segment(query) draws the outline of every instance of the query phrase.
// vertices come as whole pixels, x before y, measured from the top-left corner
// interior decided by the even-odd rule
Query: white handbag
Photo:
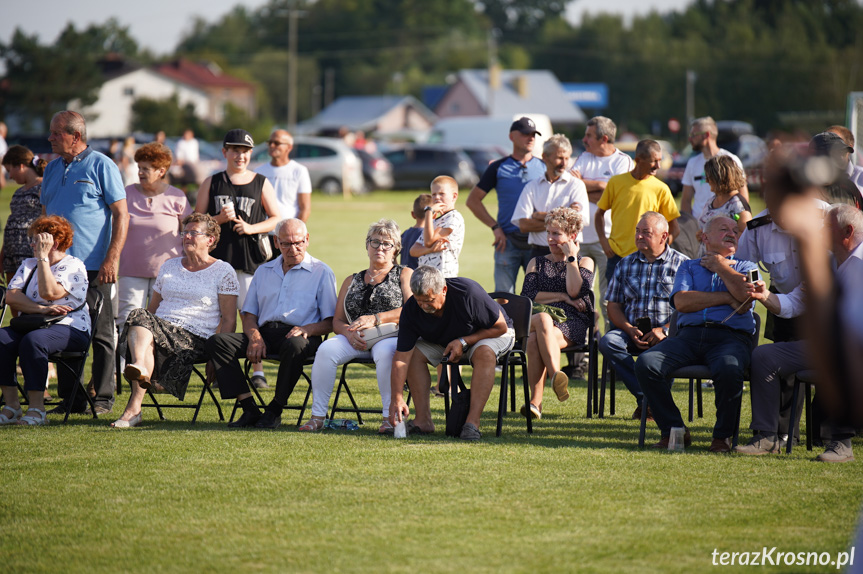
[[[361,330],[360,333],[367,345],[367,349],[371,349],[378,341],[389,338],[398,336],[398,324],[389,322],[373,327]],[[346,302],[344,302],[343,307],[346,318],[349,324],[353,321],[346,307]]]

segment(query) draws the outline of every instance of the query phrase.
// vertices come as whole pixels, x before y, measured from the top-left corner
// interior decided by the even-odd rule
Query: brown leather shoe
[[[641,420],[642,414],[642,407],[638,406],[633,413],[631,418],[634,420]],[[648,406],[646,421],[651,422],[655,421]]]
[[[708,450],[713,453],[729,453],[731,450],[730,442],[730,438],[720,439],[714,438]]]
[[[668,449],[669,441],[671,436],[662,436],[660,441],[652,445],[651,444],[651,448],[662,449]],[[684,434],[684,447],[688,447],[692,445],[690,430],[687,427]]]

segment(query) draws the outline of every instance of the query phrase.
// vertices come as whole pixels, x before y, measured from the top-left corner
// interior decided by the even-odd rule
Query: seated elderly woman
[[[573,208],[559,207],[549,211],[545,219],[550,254],[532,259],[527,267],[522,294],[534,300],[534,313],[531,319],[527,348],[528,364],[528,377],[531,387],[531,402],[521,408],[522,415],[537,419],[541,418],[544,382],[550,375],[553,388],[559,400],[564,401],[569,398],[567,375],[560,370],[560,350],[570,345],[583,343],[594,318],[589,293],[593,280],[594,261],[586,257],[580,257],[577,237],[583,226],[581,215]]]
[[[239,287],[237,276],[231,265],[210,255],[220,237],[220,225],[208,214],[194,213],[183,219],[182,244],[183,257],[171,258],[163,264],[156,279],[147,309],[135,309],[129,315],[120,338],[120,346],[128,348],[124,376],[130,383],[131,395],[123,415],[110,426],[117,428],[129,428],[141,424],[141,406],[146,390],[155,383],[179,399],[183,400],[194,363],[205,356],[204,342],[215,333],[231,333],[235,331]]]
[[[363,331],[386,323],[398,323],[403,303],[411,297],[410,280],[413,270],[396,263],[402,247],[399,228],[392,220],[382,219],[370,226],[365,243],[369,264],[368,268],[346,278],[341,286],[333,322],[333,329],[336,335],[323,342],[317,350],[312,371],[313,402],[311,419],[301,427],[300,431],[317,431],[322,429],[337,372],[338,366],[356,358],[373,359],[376,365],[377,379],[382,402],[383,421],[379,430],[380,434],[393,433],[393,428],[388,419],[391,393],[390,374],[397,341],[396,336],[378,340],[370,349],[363,335]]]
[[[20,313],[64,317],[46,328],[39,328],[23,334],[10,327],[0,329],[0,379],[5,405],[0,413],[0,424],[47,425],[43,394],[49,364],[47,356],[59,351],[84,351],[88,345],[91,326],[88,308],[85,302],[88,286],[87,272],[83,261],[65,253],[72,244],[74,232],[70,222],[59,216],[41,216],[34,221],[28,230],[34,257],[25,259],[8,285],[6,301],[9,306]],[[15,376],[19,358],[29,405],[26,415],[22,416]]]

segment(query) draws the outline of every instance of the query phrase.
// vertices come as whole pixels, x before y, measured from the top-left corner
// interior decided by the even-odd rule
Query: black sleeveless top
[[[212,176],[207,213],[217,215],[225,203],[234,202],[236,216],[251,224],[259,223],[268,217],[262,206],[262,190],[267,178],[260,174],[256,174],[252,181],[243,185],[236,185],[231,182],[226,172],[221,172]],[[258,235],[239,235],[233,231],[234,222],[228,222],[221,225],[220,241],[210,255],[227,262],[236,270],[253,274],[259,265],[265,262],[261,256],[257,245]]]

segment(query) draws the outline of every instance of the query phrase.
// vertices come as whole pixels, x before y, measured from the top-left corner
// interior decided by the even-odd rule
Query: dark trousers
[[[607,282],[611,281],[613,277],[614,271],[618,262],[623,258],[615,254],[611,257],[608,258],[606,265],[606,270],[605,274]]]
[[[96,394],[94,401],[96,405],[109,409],[113,407],[115,386],[114,339],[116,331],[114,309],[111,296],[112,284],[99,284],[96,280],[99,271],[87,271],[90,286],[87,297],[87,306],[93,306],[95,298],[95,290],[102,292],[104,299],[102,310],[92,327],[94,331],[94,337],[92,347],[91,380]],[[61,398],[70,397],[75,384],[83,383],[83,373],[81,381],[74,381],[72,375],[65,369],[59,369],[58,374],[58,393]],[[73,411],[83,409],[86,405],[86,401],[82,396],[73,407]]]
[[[753,350],[751,372],[751,390],[752,420],[750,428],[765,434],[784,434],[788,432],[793,394],[793,388],[788,382],[788,378],[798,371],[808,368],[811,364],[806,352],[806,344],[802,341],[793,341],[758,346]],[[800,393],[796,410],[796,424],[793,434],[799,441],[799,423],[804,401],[804,394]]]
[[[277,377],[274,404],[281,408],[285,406],[302,372],[305,359],[313,355],[322,341],[322,337],[317,336],[306,338],[299,336],[289,338],[285,336],[294,326],[272,323],[267,323],[259,328],[266,346],[266,357],[277,358],[280,362]],[[223,399],[231,399],[250,391],[238,359],[245,358],[250,339],[243,333],[217,334],[209,338],[206,343],[207,352],[214,362],[220,394]]]
[[[547,246],[535,245],[531,244],[530,246],[531,248],[530,259],[533,259],[537,257],[542,257],[550,254],[550,248]]]
[[[85,350],[88,342],[88,334],[67,325],[54,325],[47,328],[34,330],[26,334],[19,333],[8,327],[0,329],[0,386],[15,386],[16,370],[16,363],[19,359],[23,375],[25,391],[44,391],[48,371],[48,355],[61,351],[81,352]]]
[[[714,381],[717,418],[712,438],[725,439],[733,436],[737,420],[737,410],[742,394],[744,371],[751,359],[750,335],[743,332],[717,328],[695,327],[683,327],[675,337],[668,338],[643,353],[635,364],[635,372],[643,393],[647,398],[651,411],[663,437],[669,436],[671,427],[684,427],[683,419],[673,400],[671,389],[672,380],[670,375],[680,367],[697,364],[707,365]]]

